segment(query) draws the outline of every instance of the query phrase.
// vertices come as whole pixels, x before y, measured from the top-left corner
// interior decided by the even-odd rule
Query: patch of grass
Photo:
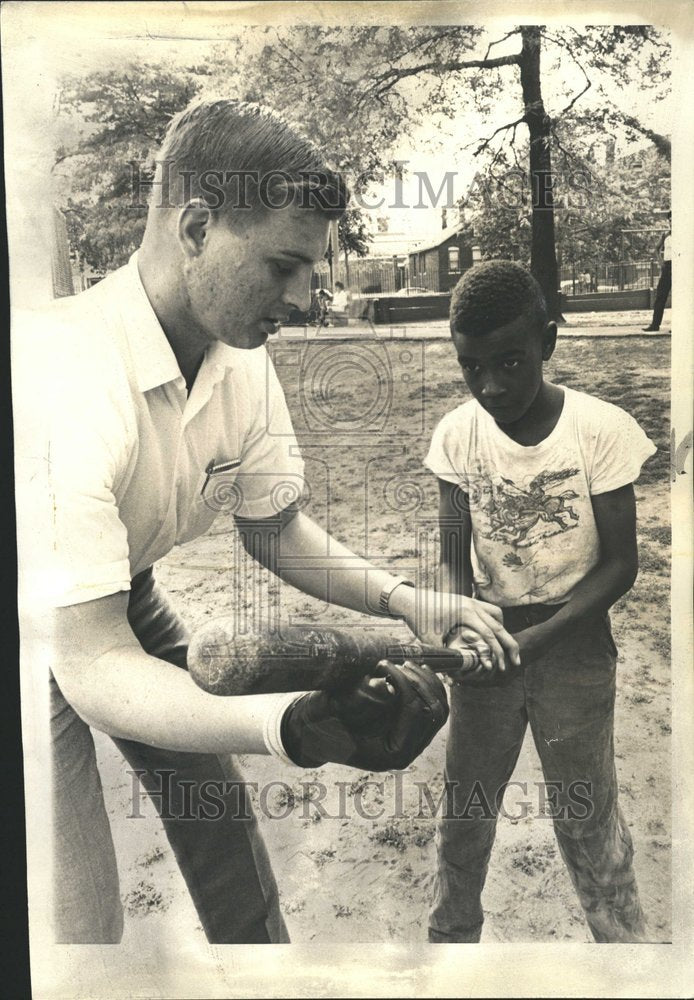
[[[141,867],[148,867],[164,859],[165,855],[161,848],[158,845],[150,851],[138,862]]]
[[[653,837],[655,838],[651,838],[650,843],[653,847],[664,850],[669,850],[670,846],[669,841]]]
[[[653,541],[663,546],[669,547],[671,543],[671,530],[669,525],[662,525],[664,526],[645,527],[641,530],[643,535]]]
[[[669,593],[669,584],[655,580],[648,580],[645,578],[640,578],[630,595],[631,599],[640,603],[646,602],[650,602],[658,604],[665,603],[667,606]]]
[[[413,836],[413,843],[417,846],[422,847],[429,843],[434,838],[435,832],[433,825],[428,827],[420,828]]]
[[[433,838],[435,834],[435,827],[433,823],[420,824],[412,821],[412,819],[404,819],[400,821],[394,821],[370,834],[370,839],[379,844],[392,847],[401,852],[410,844],[420,847],[425,847]]]
[[[348,795],[353,796],[358,793],[361,794],[373,776],[372,773],[366,773],[361,775],[351,783],[348,790]]]
[[[336,848],[325,848],[313,854],[313,859],[317,866],[317,867],[321,868],[330,861],[334,860],[336,853]]]
[[[412,867],[408,862],[400,870],[399,875],[400,879],[404,881],[411,881],[414,877],[414,871]]]
[[[651,546],[642,544],[639,549],[639,571],[663,573],[667,574],[669,571],[669,552],[656,552]]]
[[[285,904],[284,904],[283,908],[285,913],[289,914],[302,912],[305,907],[305,900],[297,900],[295,901],[291,901]]]
[[[369,839],[380,845],[392,847],[401,852],[404,851],[407,844],[407,839],[405,833],[395,823],[391,823],[369,835]]]
[[[512,867],[517,868],[529,876],[543,873],[551,867],[556,856],[555,844],[535,845],[528,843],[517,847],[512,853],[511,861]]]
[[[316,778],[312,780],[302,781],[294,784],[293,789],[295,804],[310,803],[320,798],[320,789],[316,782]]]
[[[274,795],[274,803],[278,810],[289,809],[293,809],[297,804],[295,792],[288,785],[283,784]]]
[[[665,660],[669,660],[671,655],[671,641],[669,633],[663,630],[652,630],[649,639],[650,644],[655,653]]]
[[[641,692],[637,692],[627,696],[629,701],[635,704],[650,704],[653,700],[652,696],[645,695]]]
[[[169,902],[165,900],[162,894],[152,883],[141,881],[125,896],[124,903],[127,912],[133,915],[142,916],[152,912],[163,912],[168,908]]]

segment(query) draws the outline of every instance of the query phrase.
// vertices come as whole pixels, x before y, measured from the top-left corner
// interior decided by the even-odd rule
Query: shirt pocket
[[[237,477],[241,464],[241,458],[228,458],[230,459],[211,460],[206,467],[197,484],[195,503],[197,509],[206,508],[215,515],[220,513],[235,514],[241,506],[243,498],[241,490],[237,482]]]

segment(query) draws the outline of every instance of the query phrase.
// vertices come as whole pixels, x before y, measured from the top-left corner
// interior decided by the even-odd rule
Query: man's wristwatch
[[[379,596],[378,609],[381,614],[393,618],[402,619],[402,616],[393,614],[389,606],[391,594],[398,586],[403,585],[411,587],[415,586],[413,582],[401,576],[394,576],[384,586]]]

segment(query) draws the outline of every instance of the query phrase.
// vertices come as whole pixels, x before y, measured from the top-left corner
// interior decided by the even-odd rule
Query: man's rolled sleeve
[[[134,423],[127,404],[127,380],[105,350],[99,358],[75,357],[70,350],[69,337],[58,327],[52,344],[36,339],[33,359],[29,351],[31,340],[26,341],[27,352],[16,352],[14,368],[18,399],[15,465],[17,480],[18,529],[20,544],[20,591],[31,606],[60,607],[90,601],[130,588],[130,567],[127,529],[120,518],[113,486],[126,474],[134,436]],[[109,380],[99,380],[100,369],[110,364]],[[55,346],[62,338],[63,351],[58,358]]]
[[[242,459],[235,484],[239,492],[239,505],[235,512],[238,516],[255,520],[273,516],[305,496],[308,488],[304,476],[304,466],[283,391],[269,356],[263,351],[267,358],[266,365],[259,366],[255,358],[251,370],[252,385],[248,397],[254,400],[254,419],[243,444]]]
[[[54,565],[46,582],[52,595],[52,604],[57,607],[81,603],[130,589],[130,567],[127,531],[118,514],[115,497],[106,484],[102,483],[88,490],[76,485],[71,488],[59,487],[55,493],[56,512],[54,537],[55,549]]]

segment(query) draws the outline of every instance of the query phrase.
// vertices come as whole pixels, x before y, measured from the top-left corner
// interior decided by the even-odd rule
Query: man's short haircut
[[[158,156],[153,201],[165,207],[179,207],[194,199],[200,199],[212,209],[224,212],[241,209],[300,207],[315,208],[330,219],[337,219],[344,214],[349,198],[349,191],[343,178],[328,167],[319,149],[277,113],[259,105],[230,100],[195,101],[171,120]]]
[[[523,316],[527,317],[531,324],[542,330],[548,319],[545,298],[537,281],[526,268],[512,261],[496,260],[476,265],[466,272],[453,290],[450,309],[450,331],[472,336],[481,336],[506,325]]]

